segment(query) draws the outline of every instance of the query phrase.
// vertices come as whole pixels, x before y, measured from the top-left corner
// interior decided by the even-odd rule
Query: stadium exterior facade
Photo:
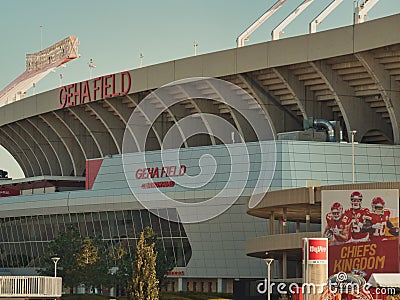
[[[274,134],[297,131],[276,141],[276,167],[270,190],[282,190],[310,186],[306,191],[318,185],[346,184],[352,182],[352,144],[341,142],[340,128],[345,141],[351,141],[351,131],[355,130],[355,182],[399,182],[400,134],[400,32],[391,29],[400,23],[400,14],[361,24],[323,32],[192,57],[97,78],[29,97],[0,108],[0,142],[18,161],[27,178],[22,180],[4,181],[2,189],[19,189],[23,195],[3,198],[0,203],[1,265],[3,272],[11,274],[32,271],[41,266],[40,256],[46,244],[70,223],[77,225],[82,235],[100,235],[112,244],[134,245],[140,231],[149,224],[160,237],[167,252],[174,257],[177,266],[169,276],[169,290],[232,291],[234,279],[261,278],[266,275],[264,261],[246,255],[262,258],[266,251],[272,251],[277,260],[276,277],[285,279],[301,277],[300,238],[320,236],[321,211],[319,205],[306,205],[302,201],[289,218],[290,202],[287,207],[283,198],[272,207],[263,207],[265,199],[250,214],[263,217],[270,216],[270,221],[246,215],[248,201],[257,178],[250,176],[244,189],[239,193],[233,188],[228,192],[236,201],[221,214],[197,223],[180,223],[178,210],[160,205],[170,221],[150,213],[136,197],[126,180],[123,160],[124,134],[132,113],[144,99],[154,108],[163,104],[151,91],[176,80],[194,77],[215,77],[237,85],[255,98],[259,106],[246,108],[264,116],[270,123]],[[183,117],[205,113],[223,118],[241,133],[251,156],[257,161],[259,145],[269,145],[269,141],[258,142],[248,123],[239,116],[240,112],[223,103],[211,103],[210,95],[222,98],[216,86],[206,80],[194,88],[204,97],[190,98],[188,89],[170,90],[169,95],[181,102],[168,108],[151,124],[152,132],[146,144],[147,165],[153,167],[165,165],[158,159],[162,141],[169,129]],[[191,175],[198,174],[200,155],[212,155],[218,166],[230,165],[229,156],[221,142],[213,138],[212,127],[206,126],[210,132],[188,140],[179,151],[183,158],[184,170]],[[200,201],[212,197],[226,185],[226,170],[222,167],[207,185],[192,190],[178,186],[165,186],[165,193],[183,201]],[[321,141],[320,124],[305,138],[303,121],[312,119],[336,121],[336,142]],[[151,118],[141,110],[140,116],[145,124]],[[271,234],[279,232],[285,235],[263,237],[267,231]],[[297,141],[292,136],[301,136],[307,140]],[[321,127],[329,133],[330,127],[326,124]],[[145,182],[138,178],[139,188]]]

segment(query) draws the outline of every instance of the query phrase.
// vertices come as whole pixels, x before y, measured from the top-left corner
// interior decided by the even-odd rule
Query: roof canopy
[[[370,278],[368,282],[370,284],[374,287],[391,287],[400,288],[400,273],[373,273]]]

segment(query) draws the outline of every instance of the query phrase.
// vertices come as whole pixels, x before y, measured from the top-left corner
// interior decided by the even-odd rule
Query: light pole
[[[92,57],[89,61],[88,66],[89,64],[90,74],[90,80],[92,77],[92,72],[95,67],[96,69],[96,67],[93,62],[93,61]]]
[[[140,60],[140,67],[144,66],[143,65],[143,60],[144,56],[142,52],[141,52],[139,56]]]
[[[51,258],[54,264],[54,277],[57,277],[57,264],[60,259],[60,257],[53,257]]]
[[[198,45],[199,45],[197,40],[194,40],[194,45],[193,43],[194,47],[194,56],[198,55],[197,54],[197,49]]]
[[[43,45],[43,27],[44,26],[40,25],[40,50],[44,49],[43,48],[42,43]]]
[[[267,266],[267,275],[268,273],[267,283],[268,287],[267,288],[267,299],[270,300],[271,293],[270,286],[271,288],[270,281],[270,274],[271,276],[270,267],[271,265],[274,260],[275,259],[269,258],[265,258],[264,260]]]
[[[355,160],[354,141],[354,137],[357,131],[356,130],[352,130],[351,132],[350,130],[351,135],[352,151],[352,182],[354,185],[355,179]]]

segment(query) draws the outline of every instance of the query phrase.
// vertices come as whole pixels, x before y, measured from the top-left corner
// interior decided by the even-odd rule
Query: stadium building
[[[82,235],[96,235],[111,243],[133,246],[144,227],[150,225],[161,239],[167,253],[175,259],[176,267],[169,275],[168,290],[232,291],[234,283],[242,280],[266,277],[265,252],[276,259],[274,276],[278,279],[301,280],[301,237],[321,237],[321,198],[318,193],[323,189],[399,189],[400,129],[400,32],[394,29],[400,22],[400,14],[388,17],[342,28],[186,58],[92,79],[14,101],[0,107],[0,142],[19,163],[27,178],[0,181],[2,197],[0,204],[0,266],[3,274],[30,274],[40,267],[44,246],[69,224],[77,225]],[[151,130],[142,148],[125,144],[132,114]],[[249,160],[248,178],[230,177],[234,159],[240,159],[242,152],[235,152],[240,145],[244,142]],[[212,198],[222,190],[225,194],[223,200],[208,207],[206,201],[196,213],[185,211],[183,203],[197,203]],[[271,127],[264,130],[270,133],[259,138],[251,120],[242,117],[244,112],[264,119]],[[188,139],[177,147],[165,147],[162,142],[171,130]],[[261,187],[272,190],[255,205],[247,205],[259,187],[258,179],[267,176]],[[208,178],[207,184],[189,188],[180,179],[199,174]],[[210,115],[225,121],[232,129],[220,134]],[[199,131],[193,137],[184,132],[186,127],[178,124],[188,119]],[[167,196],[181,201],[177,207],[165,205],[164,200],[156,190]],[[274,160],[263,165],[263,150],[272,148]],[[164,152],[180,157],[179,163],[166,161],[161,156]],[[155,90],[160,89],[173,102],[168,106]],[[221,81],[229,83],[228,93],[221,93]],[[198,77],[207,79],[182,81],[177,85],[169,85],[174,81]],[[232,98],[239,99],[240,109],[231,105]],[[341,185],[353,183],[353,176],[356,184],[348,188]],[[151,115],[155,110],[161,110],[161,114]],[[133,171],[130,178],[127,166]],[[254,100],[250,106],[249,94]]]

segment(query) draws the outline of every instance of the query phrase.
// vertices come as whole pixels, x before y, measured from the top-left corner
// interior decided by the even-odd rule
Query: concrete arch
[[[26,155],[26,157],[29,159],[29,163],[32,169],[32,174],[33,176],[37,176],[41,174],[42,170],[38,159],[36,155],[33,150],[24,138],[22,138],[18,132],[11,125],[7,125],[2,128],[4,133],[6,133],[10,139],[12,139],[18,146]]]
[[[162,90],[157,90],[157,93],[152,93],[150,96],[155,98],[159,105],[163,108],[164,108],[168,115],[168,117],[171,121],[172,123],[177,124],[179,132],[184,142],[184,146],[188,148],[188,144],[180,127],[178,124],[179,118],[177,118],[177,116],[182,117],[188,114],[188,109],[185,109],[181,107],[183,106],[166,107],[166,105],[162,99],[164,99],[163,97]],[[162,132],[162,136],[164,137],[166,133],[172,125],[171,125]]]
[[[362,136],[360,138],[361,142],[364,143],[369,143],[371,139],[371,137],[369,136],[373,135],[375,136],[373,141],[375,144],[377,139],[381,140],[378,142],[388,144],[392,142],[392,140],[391,138],[387,136],[381,131],[373,129],[371,129]]]
[[[24,139],[37,158],[39,163],[41,174],[51,175],[49,159],[47,157],[44,153],[44,149],[42,147],[38,142],[38,141],[39,140],[32,136],[31,132],[27,131],[18,121],[14,124],[20,129],[15,128],[15,131],[19,131],[19,135]]]
[[[385,70],[383,66],[375,59],[371,53],[362,52],[360,53],[356,53],[355,56],[362,64],[369,74],[374,81],[386,106],[389,116],[391,123],[393,134],[393,139],[395,144],[400,144],[400,85],[390,76],[389,72]]]
[[[58,159],[57,154],[51,144],[46,137],[31,123],[30,119],[25,119],[27,120],[22,120],[17,122],[19,126],[21,126],[37,143],[44,155],[49,165],[50,171],[50,175],[61,175],[61,166]]]
[[[309,62],[310,64],[325,82],[334,97],[336,102],[339,107],[345,123],[347,131],[347,135],[348,140],[351,140],[350,131],[356,130],[355,140],[360,141],[362,136],[367,132],[373,129],[377,129],[386,133],[389,137],[391,134],[390,126],[387,126],[382,120],[379,115],[372,110],[370,106],[366,105],[362,98],[355,96],[355,91],[336,75],[333,69],[329,65],[322,61],[318,61],[316,62]],[[367,119],[369,120],[368,124],[364,121]]]
[[[59,120],[52,112],[48,114],[39,116],[52,130],[58,137],[64,145],[67,152],[70,158],[72,165],[72,174],[76,176],[78,176],[80,170],[83,170],[83,166],[82,157],[85,162],[86,158],[82,150],[79,146],[75,139],[70,132]],[[71,175],[71,174],[63,174],[66,175]]]
[[[246,122],[242,119],[240,114],[236,114],[234,110],[230,107],[232,106],[227,105],[229,112],[229,113],[232,118],[237,130],[240,133],[241,137],[245,137],[251,130],[247,130],[245,131],[242,129],[248,127]],[[214,85],[212,81],[208,80],[206,80],[206,81],[215,92],[218,96],[220,98],[229,104],[229,100],[221,94],[218,90]]]
[[[212,129],[209,125],[206,120],[202,115],[203,112],[207,112],[216,113],[218,109],[206,103],[200,103],[194,100],[190,95],[194,94],[190,89],[193,87],[184,83],[178,83],[178,84],[169,86],[159,90],[157,90],[155,94],[164,108],[166,105],[162,99],[166,99],[170,98],[173,94],[177,95],[181,94],[182,96],[179,97],[175,96],[175,98],[178,102],[179,105],[175,105],[169,108],[168,107],[168,112],[171,116],[172,121],[176,124],[183,141],[185,147],[189,147],[194,145],[189,145],[184,135],[184,130],[181,129],[179,125],[179,119],[189,116],[193,114],[199,114],[199,116],[205,125],[207,129],[211,134],[209,136],[209,142],[215,146],[216,142],[214,135],[212,133]]]
[[[110,139],[99,129],[103,127],[100,121],[95,118],[96,117],[90,115],[89,111],[86,111],[86,106],[77,106],[79,107],[70,108],[68,109],[71,114],[77,119],[86,130],[87,134],[91,135],[93,145],[97,145],[96,146],[97,151],[93,151],[91,158],[98,157],[103,157],[107,154],[113,154],[110,153],[108,143],[109,145]]]
[[[108,99],[104,100],[115,113],[123,123],[125,127],[126,126],[131,115],[133,111],[133,109],[127,105],[126,105],[122,102],[120,98],[115,98],[113,99]]]
[[[134,115],[135,113],[135,118],[138,117],[143,118],[144,125],[145,124],[150,124],[151,120],[151,116],[146,115],[144,111],[139,107],[138,106],[139,100],[137,95],[132,96],[128,95],[124,96],[128,99],[135,108],[133,112]],[[153,132],[154,136],[154,138],[157,144],[154,143],[150,145],[151,149],[148,150],[156,150],[161,149],[162,145],[162,139],[160,133],[160,128],[156,128],[161,126],[160,125],[154,124],[152,124],[150,133]],[[142,151],[145,149],[140,149],[140,143],[132,133],[131,129],[129,125],[126,126],[128,126],[128,130],[131,134],[136,144],[137,145],[135,145],[137,149],[134,151]],[[135,149],[131,149],[130,151],[132,150],[133,151]]]
[[[59,111],[53,112],[53,114],[63,126],[65,128],[69,131],[70,135],[74,138],[77,144],[81,150],[84,156],[85,161],[90,158],[98,157],[97,152],[98,154],[98,149],[93,145],[95,145],[90,134],[87,130],[81,123],[78,119],[72,118],[68,116],[68,111],[66,110],[64,111]]]
[[[270,123],[275,135],[280,132],[291,130],[297,130],[303,127],[298,117],[294,115],[284,107],[281,105],[280,101],[265,89],[252,75],[248,74],[238,74],[239,78],[245,83],[250,92],[256,100],[262,109],[261,113],[265,115],[265,117]]]
[[[14,158],[20,166],[25,176],[28,177],[29,171],[28,167],[26,165],[27,161],[23,157],[23,153],[19,152],[16,150],[14,145],[11,145],[10,140],[9,140],[1,135],[0,136],[0,141],[2,145]]]
[[[273,72],[283,81],[287,88],[293,96],[293,100],[294,99],[301,113],[303,119],[308,119],[308,115],[306,111],[306,104],[305,100],[302,96],[306,95],[306,91],[305,87],[292,72],[291,72],[286,68],[281,67],[279,68],[272,68]]]
[[[112,139],[109,144],[110,148],[106,150],[106,154],[122,153],[121,149],[124,132],[124,128],[123,124],[119,120],[119,118],[115,118],[115,116],[103,107],[102,101],[97,103],[91,103],[90,105],[86,105],[87,108],[93,112],[107,131]],[[111,149],[111,145],[114,146],[113,149]]]
[[[60,173],[55,173],[52,175],[58,175],[65,176],[70,174],[72,170],[71,167],[73,164],[71,159],[64,144],[59,137],[48,125],[42,118],[39,117],[35,118],[26,119],[32,126],[34,128],[40,133],[47,142],[53,151],[56,157],[56,162],[59,166]]]

